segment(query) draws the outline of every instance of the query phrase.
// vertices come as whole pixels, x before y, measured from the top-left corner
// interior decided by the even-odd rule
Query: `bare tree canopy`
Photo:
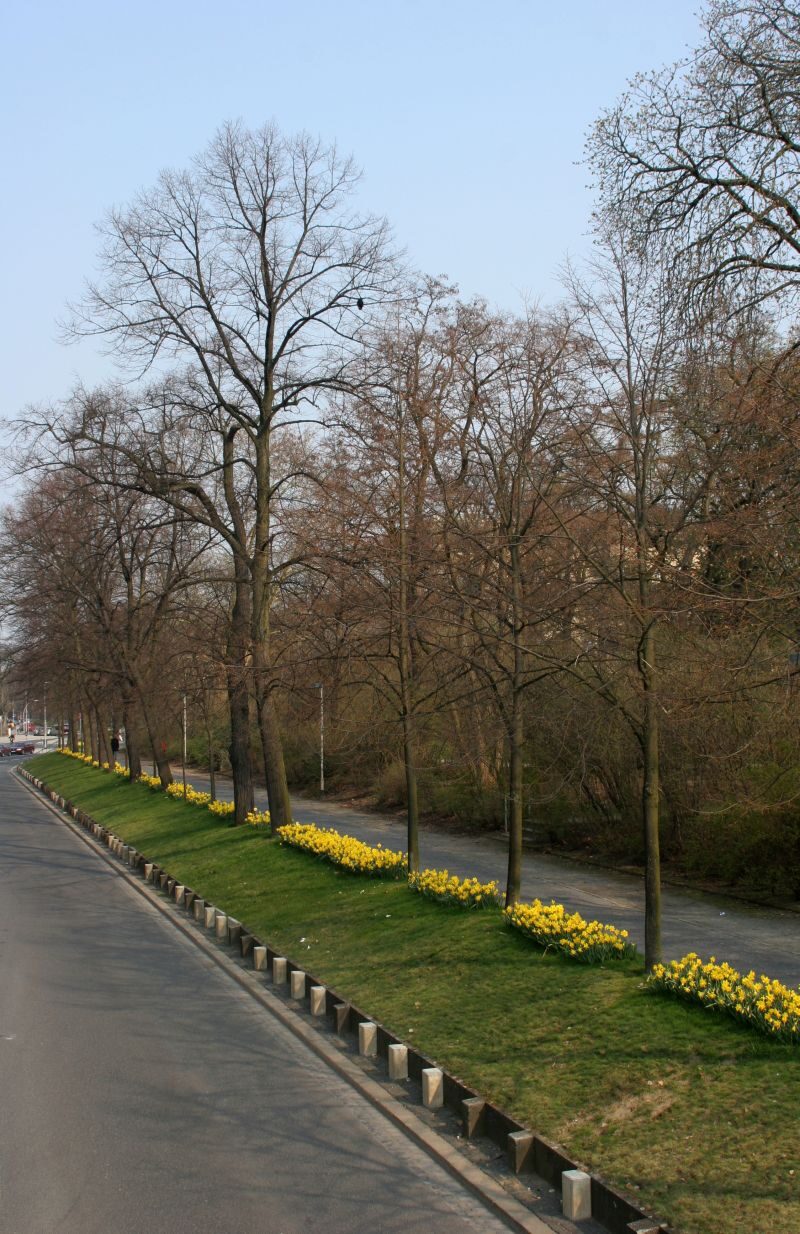
[[[589,139],[589,154],[598,180],[602,212],[627,214],[641,241],[662,235],[693,265],[695,289],[715,292],[723,283],[728,295],[744,291],[753,299],[797,292],[800,273],[800,8],[789,0],[710,0],[703,17],[705,40],[691,57],[667,69],[636,77],[618,105],[600,117]]]
[[[347,202],[360,176],[352,161],[306,135],[284,137],[271,125],[254,132],[230,123],[222,127],[206,150],[187,171],[162,173],[154,189],[141,193],[131,206],[110,212],[102,226],[104,280],[92,286],[67,327],[72,334],[107,335],[114,349],[146,370],[157,358],[198,364],[217,400],[246,427],[255,431],[264,415],[296,405],[337,380],[350,343],[358,338],[365,309],[383,301],[394,284],[396,269],[385,220],[355,213]]]

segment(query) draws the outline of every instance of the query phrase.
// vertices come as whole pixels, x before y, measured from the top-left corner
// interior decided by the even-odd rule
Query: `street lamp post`
[[[44,750],[47,751],[48,747],[47,705],[47,687],[49,683],[46,680],[43,684],[43,717],[44,739]]]

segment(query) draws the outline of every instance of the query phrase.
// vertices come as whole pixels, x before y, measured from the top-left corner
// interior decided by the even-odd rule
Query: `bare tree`
[[[520,894],[523,829],[523,763],[526,737],[524,699],[536,682],[558,671],[550,659],[541,660],[537,646],[551,634],[554,615],[565,603],[570,581],[552,547],[557,524],[549,507],[561,485],[563,438],[571,388],[569,358],[571,338],[568,320],[531,312],[524,320],[507,319],[489,314],[482,304],[462,306],[451,340],[457,373],[444,408],[419,418],[418,426],[440,493],[449,594],[442,597],[442,620],[451,626],[451,642],[491,698],[505,735],[508,750],[509,850],[506,902],[512,905]]]
[[[102,228],[104,280],[91,288],[69,327],[76,334],[101,334],[129,361],[146,370],[156,363],[180,363],[193,425],[217,442],[215,463],[227,504],[225,538],[233,554],[237,588],[237,629],[250,625],[247,646],[238,634],[231,649],[244,673],[250,659],[273,826],[280,826],[291,818],[282,747],[275,708],[270,616],[276,580],[290,563],[280,560],[276,511],[298,477],[292,469],[276,469],[275,436],[318,417],[320,406],[346,379],[347,366],[359,347],[364,318],[394,290],[396,269],[384,220],[357,215],[347,204],[359,176],[351,161],[307,136],[285,138],[270,126],[254,132],[227,124],[189,171],[162,174],[155,189],[141,195],[129,209],[111,212]],[[176,474],[168,455],[154,469],[159,495],[166,500],[189,498],[198,516],[215,525],[217,502],[194,476]]]
[[[599,118],[590,137],[589,154],[598,179],[602,209],[611,214],[624,210],[641,243],[660,235],[690,260],[696,290],[716,296],[721,284],[731,300],[737,289],[754,298],[797,293],[800,270],[800,114],[796,103],[800,89],[800,8],[789,0],[710,0],[703,15],[705,40],[691,57],[672,67],[636,77],[618,105]]]

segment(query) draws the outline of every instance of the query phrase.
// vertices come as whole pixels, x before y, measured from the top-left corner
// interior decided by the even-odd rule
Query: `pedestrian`
[[[111,762],[113,767],[117,761],[117,757],[120,747],[120,737],[119,733],[115,731],[112,736],[110,744],[111,750]]]
[[[14,741],[16,733],[16,727],[13,719],[8,725],[8,730],[7,728],[9,744]]]

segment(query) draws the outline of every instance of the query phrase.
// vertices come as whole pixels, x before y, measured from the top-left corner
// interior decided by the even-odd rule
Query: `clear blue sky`
[[[165,166],[181,167],[204,146],[222,120],[239,118],[252,127],[271,119],[287,132],[305,129],[337,143],[363,167],[362,204],[389,217],[399,242],[420,269],[452,278],[467,296],[478,292],[505,309],[520,306],[523,295],[550,301],[558,294],[554,274],[565,255],[585,252],[591,199],[581,158],[585,133],[601,107],[612,103],[634,73],[676,59],[698,38],[697,0],[496,0],[479,3],[474,0],[228,0],[169,0],[116,3],[5,0],[3,21],[2,156],[6,188],[0,200],[3,243],[1,418],[17,416],[25,405],[65,396],[78,375],[90,385],[113,371],[91,343],[68,349],[58,343],[56,321],[93,267],[97,246],[93,225],[112,204],[123,204]]]

